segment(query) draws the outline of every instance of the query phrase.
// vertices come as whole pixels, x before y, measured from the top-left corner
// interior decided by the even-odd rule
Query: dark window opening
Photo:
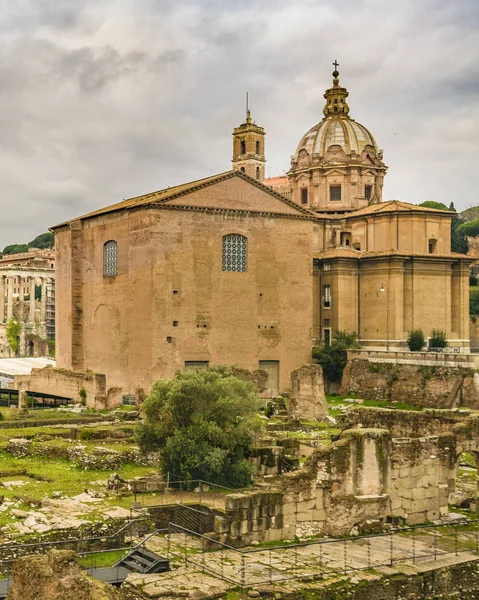
[[[258,167],[256,167],[256,179],[258,179],[259,181],[260,177],[260,168]]]
[[[340,245],[343,246],[350,247],[351,241],[351,234],[348,232],[341,232],[340,239]]]
[[[301,188],[301,203],[303,204],[307,204],[308,202],[308,189],[306,188]]]
[[[436,252],[437,244],[437,240],[435,239],[429,239],[428,246],[428,252],[431,254],[435,254]]]
[[[325,327],[329,327],[330,323],[330,319],[324,319],[324,325]]]
[[[174,289],[172,293],[176,295],[177,294],[179,294],[179,290]]]
[[[209,364],[209,361],[185,361],[185,368],[188,369],[204,369],[208,368]]]
[[[330,308],[331,306],[331,287],[330,285],[327,285],[323,286],[323,304],[325,308]]]
[[[365,188],[365,198],[368,200],[370,200],[372,195],[372,186],[370,185],[366,185]]]
[[[241,172],[245,173],[245,167],[241,167],[240,171],[241,169]]]
[[[177,327],[178,325],[178,321],[173,321],[173,327]]]
[[[331,185],[330,188],[330,201],[341,201],[341,185]]]
[[[245,154],[246,152],[246,144],[245,140],[241,140],[240,145],[240,154]]]
[[[325,328],[323,331],[324,335],[324,343],[326,344],[330,344],[331,340],[331,331],[329,328]]]
[[[171,342],[172,344],[172,337],[168,336],[166,339],[166,343],[170,344]]]
[[[256,141],[256,154],[260,154],[260,142],[258,141]]]

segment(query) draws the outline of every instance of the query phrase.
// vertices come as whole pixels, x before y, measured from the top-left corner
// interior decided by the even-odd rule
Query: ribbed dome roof
[[[375,153],[378,153],[378,147],[371,133],[364,127],[349,117],[349,107],[347,101],[349,94],[346,88],[339,86],[339,73],[336,69],[333,73],[333,86],[325,91],[324,97],[326,101],[323,111],[324,117],[322,121],[310,129],[302,138],[295,153],[294,160],[298,160],[298,155],[301,150],[306,150],[310,156],[314,155],[324,157],[330,146],[339,146],[347,156],[353,151],[360,155],[367,146],[373,146]]]
[[[317,155],[324,156],[330,146],[336,145],[341,147],[346,154],[350,154],[353,151],[360,155],[367,145],[373,147],[376,153],[379,151],[375,140],[371,133],[363,126],[346,116],[337,116],[335,115],[326,117],[319,123],[310,129],[302,138],[296,150],[295,157],[297,159],[299,151],[303,149],[307,151],[310,155]]]

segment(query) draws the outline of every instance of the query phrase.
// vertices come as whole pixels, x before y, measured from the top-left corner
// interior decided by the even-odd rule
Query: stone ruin
[[[124,596],[112,586],[91,577],[81,569],[76,554],[67,550],[54,550],[46,555],[21,557],[14,563],[12,583],[6,600],[36,600],[40,598],[47,598],[51,600],[124,600]]]
[[[321,366],[317,364],[305,364],[291,373],[291,378],[292,384],[289,402],[289,411],[290,415],[293,419],[322,420],[328,413],[328,408],[325,395],[323,374]]]
[[[479,457],[479,413],[464,414],[453,410],[396,411],[355,406],[348,410],[340,438],[329,446],[317,447],[301,469],[284,474],[266,491],[258,490],[245,493],[232,494],[227,497],[224,512],[216,511],[213,533],[218,541],[237,546],[319,535],[347,535],[380,530],[386,523],[415,525],[448,517],[448,497],[454,491],[458,456],[463,452],[469,452]]]

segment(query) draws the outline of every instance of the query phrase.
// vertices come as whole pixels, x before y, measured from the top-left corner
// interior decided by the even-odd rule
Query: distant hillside
[[[48,248],[52,249],[54,246],[54,233],[49,232],[38,235],[34,240],[27,244],[14,244],[6,246],[3,250],[3,255],[7,255],[25,252],[30,248],[35,248],[44,249]]]
[[[459,214],[460,219],[465,223],[477,220],[479,219],[479,206],[475,206],[477,207],[472,207],[467,209],[460,213]]]

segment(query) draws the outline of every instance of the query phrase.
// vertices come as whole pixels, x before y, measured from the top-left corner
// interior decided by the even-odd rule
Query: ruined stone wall
[[[339,440],[328,446],[317,448],[300,470],[287,473],[278,480],[273,492],[256,491],[228,496],[224,514],[218,514],[215,520],[215,531],[220,541],[239,546],[249,544],[254,541],[274,541],[324,534],[337,536],[370,531],[381,526],[388,519],[410,525],[418,524],[438,519],[448,513],[448,496],[454,490],[458,456],[463,451],[479,453],[479,414],[463,415],[457,412],[433,410],[418,412],[358,408],[351,409],[348,416],[350,420],[349,429],[344,429]],[[386,427],[393,419],[396,424],[391,430]]]
[[[42,369],[33,369],[30,375],[14,376],[14,388],[25,391],[48,393],[69,398],[74,402],[80,402],[82,398],[79,391],[84,390],[86,394],[86,406],[97,408],[112,408],[121,404],[121,390],[115,389],[106,390],[106,380],[104,374],[76,372],[65,369],[46,367]]]
[[[349,361],[345,369],[342,390],[342,394],[354,394],[362,398],[378,400],[386,399],[392,402],[405,402],[412,405],[442,408],[465,406],[475,409],[479,408],[479,379],[473,368],[435,366],[411,364],[398,364],[387,362],[373,362],[372,360],[354,359]]]

